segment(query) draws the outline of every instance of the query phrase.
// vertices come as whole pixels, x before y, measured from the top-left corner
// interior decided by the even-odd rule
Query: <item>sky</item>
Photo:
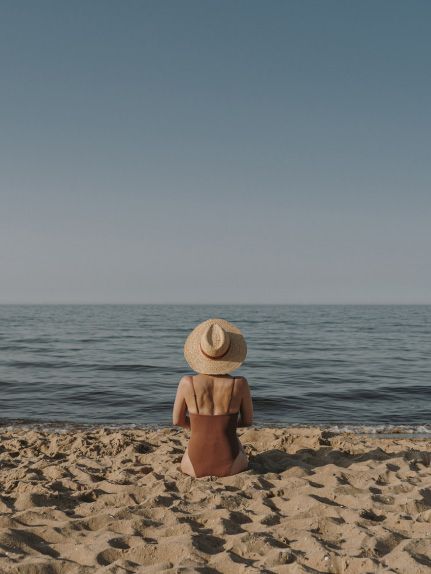
[[[180,0],[73,0],[2,0],[0,7],[0,303],[431,303],[431,34],[431,3],[427,0],[366,0],[346,2],[342,0]]]

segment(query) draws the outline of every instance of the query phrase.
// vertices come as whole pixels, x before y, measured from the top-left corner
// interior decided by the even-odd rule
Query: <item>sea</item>
[[[256,426],[320,425],[330,429],[383,433],[391,432],[423,434],[431,433],[431,306],[421,305],[1,305],[0,310],[0,424],[8,424],[172,426],[171,414],[177,386],[181,377],[191,372],[183,356],[183,345],[188,334],[199,322],[214,317],[223,318],[235,323],[242,331],[248,344],[248,356],[237,373],[248,379],[252,394]]]

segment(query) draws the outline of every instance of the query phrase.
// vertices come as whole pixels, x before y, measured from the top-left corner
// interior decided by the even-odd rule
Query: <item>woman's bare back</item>
[[[181,379],[178,391],[181,394],[187,408],[188,412],[213,415],[241,412],[241,417],[238,426],[247,426],[251,425],[253,416],[253,410],[249,387],[247,380],[243,377],[233,377],[228,375],[220,376],[202,374],[198,374],[194,376],[186,376]],[[181,413],[176,413],[174,406],[174,420],[176,414],[178,415],[177,424],[181,422]],[[181,400],[175,403],[180,406]]]

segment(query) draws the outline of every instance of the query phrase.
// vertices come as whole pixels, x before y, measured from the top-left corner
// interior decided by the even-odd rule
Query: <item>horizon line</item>
[[[351,306],[430,306],[431,302],[246,302],[200,302],[196,303],[184,302],[93,302],[89,301],[85,302],[75,302],[0,302],[0,306],[97,306],[158,306],[257,306]]]

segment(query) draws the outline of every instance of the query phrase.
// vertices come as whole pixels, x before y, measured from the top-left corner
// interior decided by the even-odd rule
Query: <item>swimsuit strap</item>
[[[198,408],[196,395],[194,386],[193,381],[193,376],[190,376],[190,378],[193,390],[195,402],[195,406],[196,406],[197,413],[199,413],[199,409]]]
[[[233,378],[233,380],[231,390],[231,394],[229,403],[228,408],[228,414],[230,410],[230,407],[233,395],[234,388],[235,382],[235,378]]]

